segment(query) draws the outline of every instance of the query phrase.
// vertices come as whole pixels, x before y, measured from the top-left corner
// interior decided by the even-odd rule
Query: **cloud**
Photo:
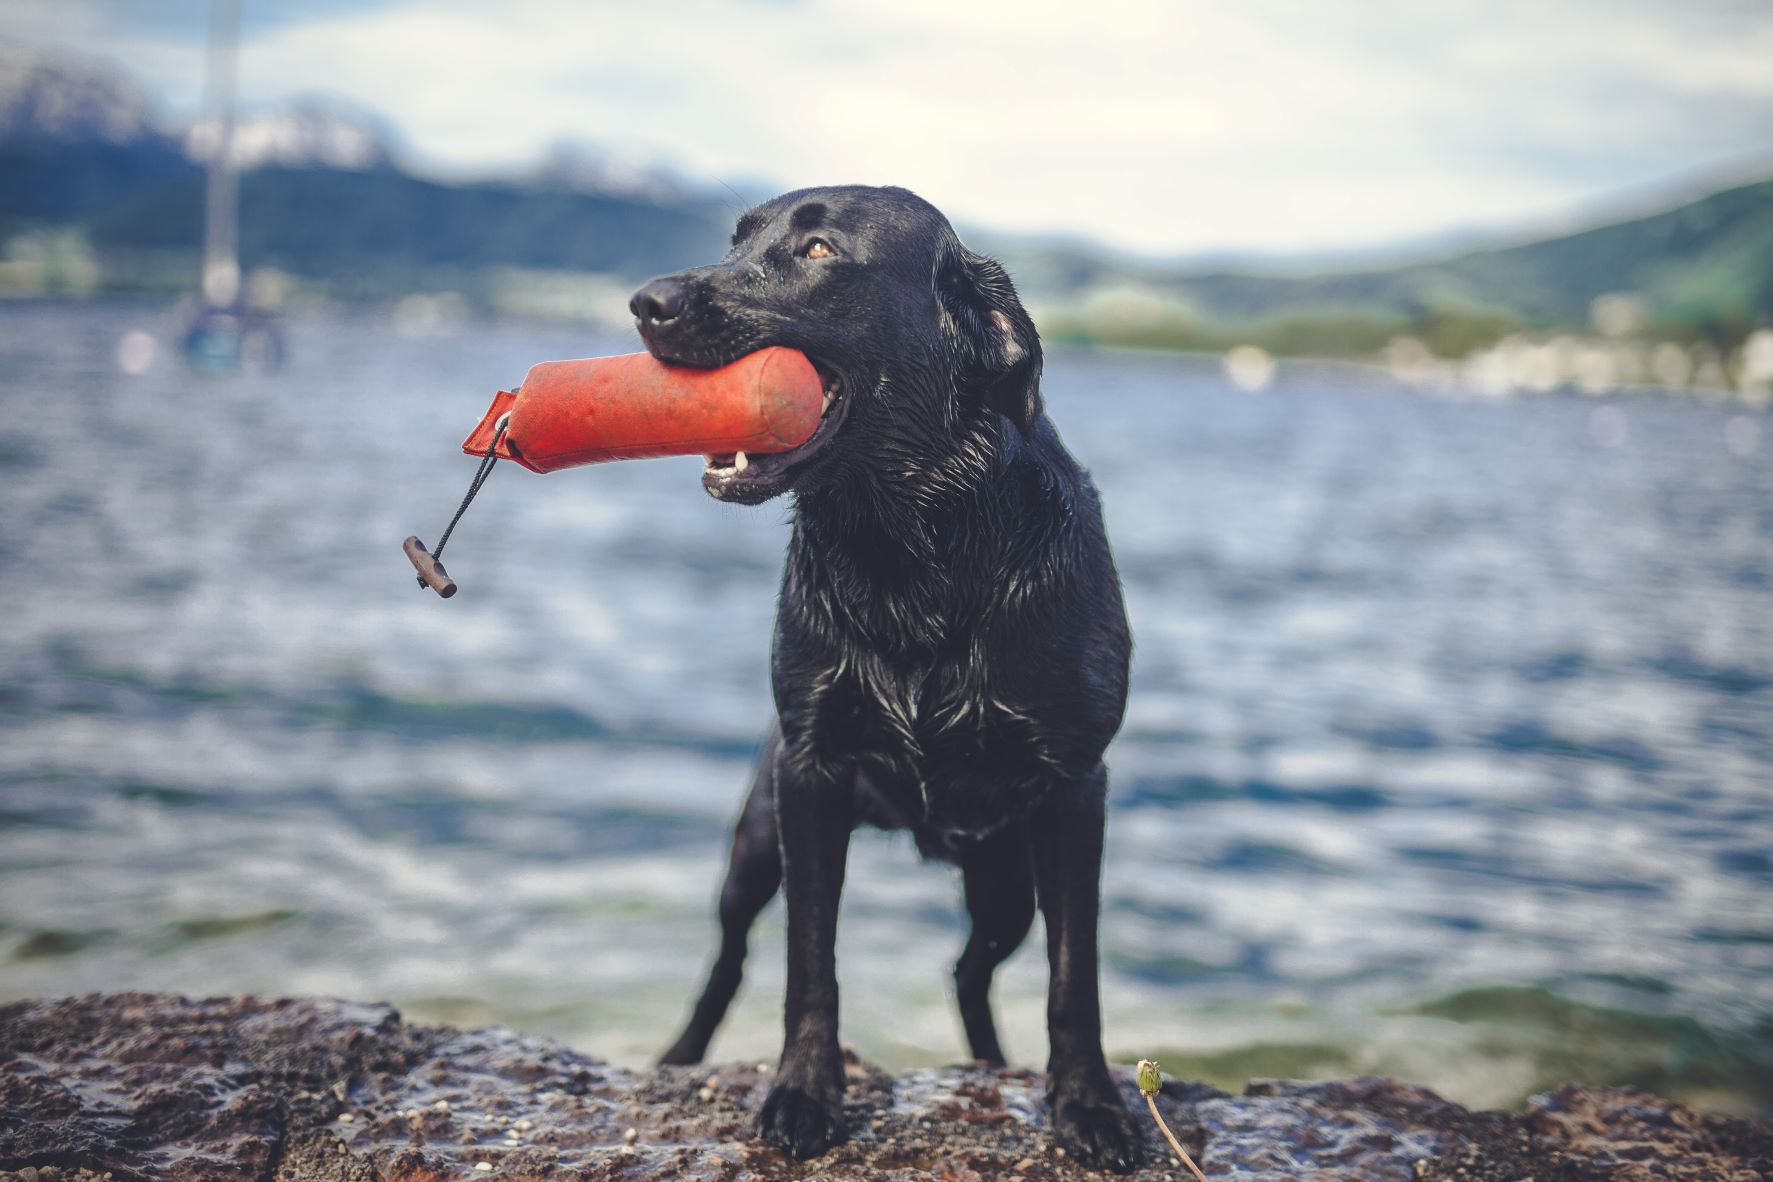
[[[1465,225],[1543,217],[1582,199],[1742,153],[1773,150],[1773,12],[1760,5],[1583,0],[1553,5],[1504,0],[1330,6],[1291,0],[1097,0],[1072,7],[920,0],[677,1],[670,6],[530,0],[396,0],[353,6],[336,1],[254,24],[249,13],[243,92],[249,100],[328,90],[391,116],[421,156],[444,168],[491,167],[533,160],[550,141],[578,139],[717,179],[771,178],[785,187],[831,181],[899,182],[921,191],[959,220],[1008,230],[1077,232],[1135,250],[1315,249],[1382,243]],[[48,22],[141,70],[172,103],[195,104],[202,54],[188,27],[139,20],[99,33],[91,14],[117,0],[24,1]]]

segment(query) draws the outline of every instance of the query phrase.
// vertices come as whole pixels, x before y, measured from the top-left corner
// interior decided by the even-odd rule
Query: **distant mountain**
[[[129,145],[163,137],[143,89],[126,75],[73,55],[9,49],[0,49],[0,140],[77,144]]]
[[[672,203],[696,199],[701,189],[677,173],[657,163],[614,155],[594,145],[579,142],[561,141],[547,149],[539,166],[520,182],[530,187],[546,190],[562,190],[624,196]]]
[[[177,141],[162,130],[144,92],[124,75],[64,54],[32,54],[14,50],[0,53],[0,233],[24,224],[78,222],[114,204],[119,195],[157,186],[193,170]]]
[[[359,172],[392,166],[394,134],[386,122],[371,113],[331,100],[309,97],[272,111],[246,114],[236,122],[229,153],[235,166],[245,171],[270,164],[290,168],[324,168]],[[213,152],[217,137],[215,124],[205,121],[194,125],[184,138],[186,153],[196,160],[207,161]]]

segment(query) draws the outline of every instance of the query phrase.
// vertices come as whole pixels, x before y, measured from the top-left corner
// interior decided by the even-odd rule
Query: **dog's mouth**
[[[820,420],[812,435],[802,444],[783,452],[750,454],[743,452],[705,455],[704,489],[719,499],[753,502],[773,496],[785,487],[797,470],[824,448],[836,434],[847,414],[850,402],[849,392],[840,374],[827,364],[808,356],[822,381],[824,401]]]

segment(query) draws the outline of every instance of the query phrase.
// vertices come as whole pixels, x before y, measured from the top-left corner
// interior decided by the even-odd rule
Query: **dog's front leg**
[[[1126,1174],[1136,1168],[1142,1156],[1137,1129],[1108,1070],[1101,1043],[1097,936],[1106,793],[1106,771],[1100,766],[1081,782],[1053,785],[1035,813],[1033,826],[1037,897],[1046,928],[1050,971],[1048,1004],[1049,1054],[1049,1099],[1054,1129],[1060,1141],[1086,1165]]]
[[[795,1159],[812,1158],[845,1138],[842,1103],[844,1072],[838,1036],[838,990],[835,966],[836,925],[853,817],[853,782],[849,777],[794,770],[786,758],[777,761],[776,805],[787,913],[787,964],[784,1047],[775,1082],[761,1109],[758,1125],[760,1135]]]

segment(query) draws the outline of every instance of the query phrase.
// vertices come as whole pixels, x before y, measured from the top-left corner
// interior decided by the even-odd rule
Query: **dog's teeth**
[[[833,396],[828,390],[823,395],[822,414],[829,410],[834,400]]]
[[[736,471],[742,471],[746,469],[748,465],[748,459],[746,455],[742,450],[735,454],[734,467]]]

